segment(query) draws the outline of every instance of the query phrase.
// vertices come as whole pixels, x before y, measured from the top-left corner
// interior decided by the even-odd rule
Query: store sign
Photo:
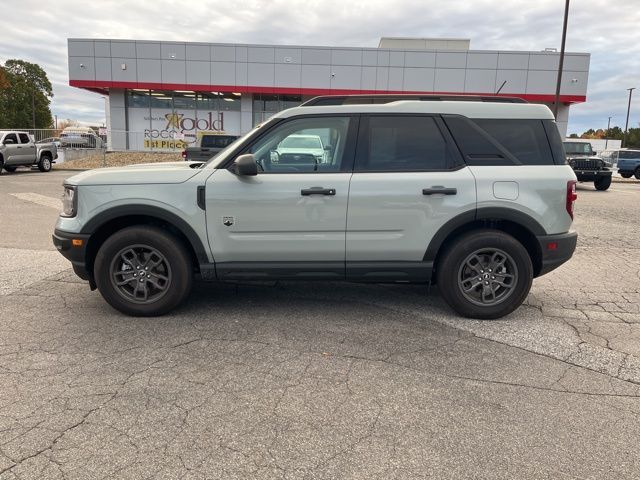
[[[148,109],[130,108],[129,113],[129,143],[131,149],[180,150],[195,143],[197,139],[197,131],[203,131],[225,133],[235,135],[240,135],[240,112],[234,111],[191,111],[187,110],[169,111],[153,108],[150,114]]]

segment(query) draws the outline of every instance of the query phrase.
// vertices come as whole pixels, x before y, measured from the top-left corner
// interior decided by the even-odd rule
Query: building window
[[[127,104],[129,108],[149,108],[150,102],[150,95],[148,90],[128,90],[127,94],[128,96],[127,100]]]
[[[284,95],[262,94],[255,94],[253,97],[253,124],[256,125],[265,121],[277,112],[290,108],[298,106],[302,103],[302,99],[300,95]]]

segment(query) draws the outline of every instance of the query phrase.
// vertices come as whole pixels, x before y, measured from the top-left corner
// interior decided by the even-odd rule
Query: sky
[[[22,0],[2,9],[0,36],[0,64],[13,57],[40,64],[47,73],[53,85],[52,111],[60,119],[68,118],[98,125],[104,121],[104,99],[100,95],[68,86],[67,38],[103,38],[118,39],[376,47],[381,36],[470,38],[472,50],[525,50],[538,51],[548,47],[560,48],[564,0],[449,0],[443,1],[421,0],[315,0],[181,1],[153,0],[84,2],[67,0]],[[631,105],[630,128],[640,125],[640,0],[571,0],[566,51],[592,53],[586,103],[575,105],[571,108],[568,133],[581,133],[590,128],[606,128],[608,116],[612,116],[611,124],[624,128],[628,97],[627,88],[638,87]]]

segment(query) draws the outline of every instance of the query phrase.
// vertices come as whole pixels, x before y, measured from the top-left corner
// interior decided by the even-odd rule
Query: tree
[[[6,60],[4,66],[0,66],[0,128],[51,128],[53,121],[50,106],[50,100],[53,95],[52,86],[45,72],[39,65],[16,59]]]

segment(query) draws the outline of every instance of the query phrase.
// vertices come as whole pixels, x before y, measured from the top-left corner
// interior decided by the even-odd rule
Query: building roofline
[[[334,89],[274,87],[254,86],[178,84],[141,82],[95,81],[91,80],[70,80],[68,85],[102,94],[108,94],[109,89],[138,89],[161,90],[185,90],[205,92],[213,91],[227,93],[253,93],[312,96],[331,95],[379,94],[384,95],[457,95],[517,97],[532,103],[551,103],[555,101],[555,95],[549,94],[503,93],[496,94],[492,92],[446,92],[424,91],[374,90],[356,90]],[[560,102],[568,104],[586,102],[586,96],[580,95],[560,95]]]
[[[143,39],[121,39],[99,38],[68,38],[67,41],[107,42],[138,43],[170,44],[177,45],[196,45],[219,46],[249,47],[272,48],[316,49],[323,50],[349,50],[358,49],[370,51],[390,51],[443,52],[482,53],[523,54],[560,55],[560,52],[552,52],[541,50],[490,50],[468,49],[461,50],[439,49],[385,48],[363,46],[347,46],[313,45],[279,44],[256,44],[219,42],[196,42],[174,41]],[[590,53],[582,52],[565,52],[565,55],[569,55],[590,56]],[[458,40],[456,39],[443,39],[446,40]]]

